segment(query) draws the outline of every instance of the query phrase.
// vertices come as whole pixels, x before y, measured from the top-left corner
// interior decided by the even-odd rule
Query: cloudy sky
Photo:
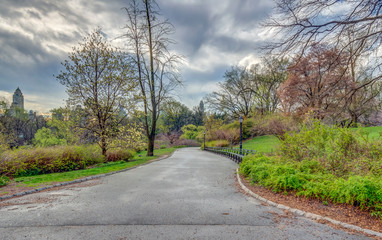
[[[122,29],[126,18],[121,8],[127,5],[127,0],[13,0],[1,0],[2,6],[0,10],[0,95],[11,101],[11,97],[16,88],[20,87],[24,95],[26,110],[32,109],[39,112],[47,112],[51,109],[65,105],[66,94],[65,89],[52,75],[58,75],[61,68],[61,62],[65,60],[72,47],[99,25],[110,40],[124,33]],[[176,29],[176,33],[172,36],[177,42],[173,49],[186,57],[186,62],[181,70],[184,86],[179,92],[178,96],[180,101],[190,107],[197,105],[202,97],[216,89],[216,83],[223,80],[224,73],[232,65],[240,64],[244,65],[258,61],[260,55],[259,46],[268,40],[266,31],[260,28],[259,24],[272,11],[272,1],[268,0],[157,0],[163,15],[169,19]]]

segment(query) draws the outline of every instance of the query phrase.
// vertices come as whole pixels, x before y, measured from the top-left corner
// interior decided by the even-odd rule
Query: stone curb
[[[324,217],[319,215],[293,208],[280,204],[275,203],[264,198],[254,193],[245,186],[242,182],[239,173],[239,169],[237,169],[236,172],[237,178],[240,185],[243,190],[250,195],[256,199],[257,199],[270,205],[271,206],[276,207],[280,209],[289,211],[296,214],[297,215],[303,216],[310,219],[317,220],[324,220],[336,225],[338,225],[349,229],[354,230],[368,234],[373,236],[382,237],[382,233],[367,229],[362,228],[355,225],[350,224],[332,219],[327,217]]]
[[[150,160],[150,161],[143,164],[124,169],[116,171],[103,174],[96,175],[90,176],[84,178],[78,179],[72,181],[59,183],[54,185],[39,188],[30,190],[24,192],[16,193],[11,195],[0,197],[0,201],[16,197],[18,197],[35,193],[54,188],[71,184],[80,183],[91,180],[96,179],[114,174],[128,171],[142,166],[147,165],[153,162],[165,159],[171,157],[172,155],[176,150],[168,156],[164,157],[160,157],[157,159]]]

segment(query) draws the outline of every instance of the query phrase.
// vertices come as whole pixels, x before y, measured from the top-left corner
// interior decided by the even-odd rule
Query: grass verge
[[[382,126],[376,126],[372,127],[365,127],[355,128],[351,128],[352,131],[361,133],[363,135],[366,137],[367,135],[367,139],[370,141],[380,140],[382,136]]]
[[[85,177],[107,173],[129,168],[147,163],[148,161],[153,160],[159,157],[173,153],[177,148],[169,148],[165,149],[154,150],[155,155],[151,157],[146,156],[147,152],[141,152],[136,154],[133,159],[128,162],[123,161],[98,164],[88,169],[72,171],[68,172],[56,173],[40,175],[14,178],[13,181],[21,184],[18,184],[19,187],[39,187],[43,185],[50,185],[54,183],[71,181],[77,179]]]
[[[250,139],[243,142],[243,148],[246,149],[255,150],[259,152],[266,153],[271,153],[277,151],[279,147],[281,142],[280,141],[276,136],[272,135],[268,135],[264,136],[261,136]],[[370,141],[373,141],[382,139],[382,126],[377,126],[375,127],[369,127],[353,128],[349,129],[352,131],[361,133],[364,136]],[[234,147],[239,147],[239,145],[238,145]]]
[[[246,149],[255,150],[259,152],[268,153],[275,152],[278,148],[280,144],[279,140],[276,136],[272,135],[268,135],[264,136],[260,136],[243,142],[243,148]]]

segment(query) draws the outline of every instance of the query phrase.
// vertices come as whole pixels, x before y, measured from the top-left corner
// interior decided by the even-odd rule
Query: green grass
[[[248,149],[266,153],[275,152],[280,144],[280,143],[279,139],[275,136],[271,135],[268,135],[264,136],[260,136],[243,142],[243,149]]]
[[[280,144],[280,140],[275,136],[271,135],[267,135],[265,136],[260,136],[243,142],[243,147],[244,149],[248,149],[255,150],[259,152],[268,153],[275,152],[279,146]],[[352,128],[353,131],[360,131],[368,136],[368,139],[371,140],[382,139],[382,126],[378,126],[376,127],[375,127]],[[234,147],[239,147],[238,145]]]
[[[361,133],[365,133],[368,137],[369,141],[370,140],[382,139],[382,126],[377,126],[373,127],[368,127],[356,128],[352,128],[352,130],[356,131],[360,131]]]
[[[13,181],[21,183],[17,186],[38,187],[44,185],[49,185],[54,183],[70,181],[84,177],[102,174],[116,171],[129,168],[140,165],[164,155],[170,154],[176,150],[176,148],[168,148],[164,149],[155,150],[154,155],[155,156],[149,157],[146,156],[147,152],[141,152],[136,154],[133,159],[128,162],[123,161],[106,163],[96,165],[92,168],[67,172],[60,173],[56,173],[40,175],[25,177],[19,177],[14,179]]]

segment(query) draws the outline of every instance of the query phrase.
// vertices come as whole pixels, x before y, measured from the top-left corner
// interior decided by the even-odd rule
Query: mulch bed
[[[382,232],[382,220],[376,217],[371,216],[369,212],[363,211],[358,207],[346,204],[334,204],[330,202],[325,206],[320,200],[314,199],[309,199],[304,197],[300,197],[296,196],[293,192],[288,192],[287,196],[283,193],[276,193],[262,186],[251,184],[249,180],[246,179],[242,176],[240,176],[242,181],[245,186],[253,192],[271,201],[276,203],[285,205],[293,208],[312,213],[331,218],[332,219],[344,222],[364,228],[379,232]]]

